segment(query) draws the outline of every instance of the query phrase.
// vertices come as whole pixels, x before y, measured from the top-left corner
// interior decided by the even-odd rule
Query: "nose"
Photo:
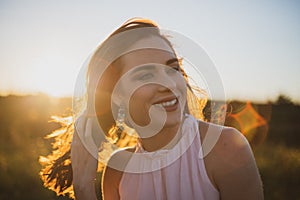
[[[174,77],[173,77],[168,74],[167,74],[165,70],[162,70],[160,74],[158,82],[159,84],[159,90],[160,92],[171,91],[175,89],[177,85],[175,80]]]

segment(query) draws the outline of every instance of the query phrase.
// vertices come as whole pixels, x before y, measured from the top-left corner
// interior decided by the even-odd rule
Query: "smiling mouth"
[[[167,108],[171,108],[175,106],[177,106],[178,102],[178,98],[177,98],[167,101],[162,102],[154,104],[155,105],[161,106],[167,109]]]
[[[160,103],[160,105],[164,106],[162,107],[167,107],[175,105],[177,102],[177,97],[176,99],[169,101]]]

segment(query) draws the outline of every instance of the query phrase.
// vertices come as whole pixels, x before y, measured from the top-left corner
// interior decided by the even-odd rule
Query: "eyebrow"
[[[132,70],[131,74],[134,74],[140,71],[147,70],[154,70],[155,68],[156,67],[152,64],[148,64],[150,65],[144,65]],[[168,60],[164,63],[167,65],[170,65],[175,62],[179,62],[177,58],[172,58]]]
[[[150,70],[148,71],[156,69],[155,68],[155,66],[150,64],[148,65],[144,65],[139,67],[132,70],[131,74],[134,74],[140,71],[146,70]]]
[[[179,62],[177,58],[172,58],[168,60],[167,60],[165,64],[168,65],[169,65],[175,62]]]

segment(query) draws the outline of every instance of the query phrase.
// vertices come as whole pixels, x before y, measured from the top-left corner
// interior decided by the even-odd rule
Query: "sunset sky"
[[[136,17],[145,17],[154,20],[163,28],[178,32],[190,38],[204,48],[215,64],[224,84],[225,92],[228,99],[245,99],[262,101],[269,100],[275,100],[280,93],[291,97],[295,101],[300,102],[300,1],[293,0],[253,1],[244,1],[234,0],[224,1],[206,0],[164,1],[153,0],[149,1],[102,1],[98,0],[90,1],[64,0],[58,1],[18,0],[0,0],[0,94],[31,94],[40,92],[56,96],[72,95],[77,74],[84,61],[95,48],[102,41],[114,30],[129,18]]]

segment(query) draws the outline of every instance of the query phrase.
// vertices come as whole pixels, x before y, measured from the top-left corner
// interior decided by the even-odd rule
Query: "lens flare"
[[[245,103],[233,102],[228,105],[231,110],[228,115],[226,120],[225,125],[231,126],[236,128],[243,134],[244,134],[252,146],[257,145],[264,141],[267,135],[268,129],[268,122],[270,115],[271,107],[267,105],[255,105],[248,101]]]

